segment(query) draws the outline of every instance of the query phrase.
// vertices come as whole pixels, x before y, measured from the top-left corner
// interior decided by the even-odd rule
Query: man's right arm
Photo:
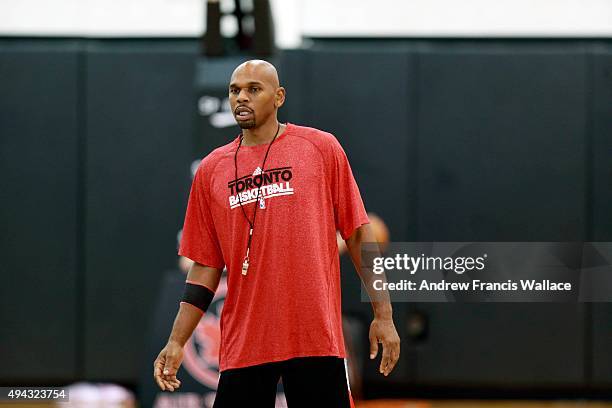
[[[183,348],[187,341],[191,336],[193,332],[200,320],[204,311],[188,303],[181,302],[173,326],[167,345],[161,351],[154,363],[154,378],[162,390],[166,390],[173,391],[180,386],[180,381],[176,378],[176,374],[182,362],[183,356]],[[204,286],[215,292],[218,286],[222,271],[223,270],[196,263],[194,263],[191,268],[187,276],[187,281]]]
[[[169,342],[175,342],[183,347],[192,334],[199,321],[204,311],[188,303],[181,302],[179,310],[174,322],[173,328],[169,338]],[[215,293],[221,277],[222,270],[200,264],[194,262],[187,276],[187,281],[204,286]]]

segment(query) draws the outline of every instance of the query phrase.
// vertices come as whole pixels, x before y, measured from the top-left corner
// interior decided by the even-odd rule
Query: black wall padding
[[[590,142],[589,162],[591,171],[590,175],[592,182],[591,201],[592,199],[591,239],[595,241],[612,241],[612,119],[612,49],[608,47],[608,51],[601,51],[591,56],[591,79],[589,91],[592,95],[591,103],[592,115],[589,122],[591,135]]]
[[[592,203],[591,236],[593,241],[612,241],[612,111],[612,49],[608,46],[591,55],[591,63],[592,75],[590,85],[590,92],[592,92],[592,114],[590,123],[591,137],[591,152],[592,156],[591,167],[592,186],[591,197]],[[593,345],[591,352],[592,369],[590,373],[595,384],[612,386],[612,361],[609,357],[612,353],[612,304],[607,303],[592,304],[592,332],[591,336]]]
[[[349,158],[367,210],[375,212],[388,221],[393,240],[405,240],[408,236],[408,220],[412,213],[411,208],[414,204],[414,196],[410,194],[410,188],[414,183],[414,173],[410,167],[408,156],[415,147],[415,135],[413,123],[415,108],[411,88],[415,80],[413,60],[409,55],[391,52],[369,50],[357,51],[344,51],[340,48],[309,53],[309,105],[304,107],[309,111],[310,121],[306,125],[316,127],[333,133],[341,143]]]
[[[499,241],[536,241],[581,240],[585,238],[585,181],[586,57],[579,53],[556,52],[546,47],[539,49],[481,49],[477,51],[456,46],[453,51],[437,49],[420,54],[419,75],[418,219],[419,239],[423,241],[460,241],[464,240]]]
[[[281,84],[286,89],[286,99],[284,104],[279,111],[279,120],[299,124],[310,123],[310,116],[311,106],[309,102],[310,95],[311,77],[310,62],[308,56],[310,53],[305,50],[296,49],[283,51],[280,56],[277,68]]]
[[[22,41],[0,40],[0,176],[1,227],[0,265],[3,283],[0,287],[0,383],[16,385],[42,381],[55,382],[75,377],[77,369],[76,353],[78,305],[77,301],[78,213],[79,146],[77,108],[78,97],[78,44],[69,41],[59,44],[42,41]]]
[[[87,51],[87,111],[86,226],[85,374],[87,378],[132,381],[138,378],[149,316],[155,309],[155,296],[164,270],[176,265],[176,235],[182,224],[189,190],[194,118],[193,91],[195,47],[172,43],[118,44],[104,41],[90,45]]]
[[[585,139],[587,108],[585,82],[587,75],[586,57],[579,53],[570,55],[546,46],[505,47],[485,44],[476,50],[471,46],[447,48],[438,45],[419,55],[418,176],[418,237],[424,241],[493,241],[580,240],[585,238],[586,218]],[[585,344],[585,307],[577,304],[479,304],[424,304],[410,306],[427,316],[430,326],[427,341],[411,343],[408,338],[410,360],[407,365],[415,365],[417,383],[454,385],[473,384],[525,387],[536,381],[540,387],[584,384]]]
[[[412,341],[408,336],[404,336],[408,369],[415,371],[417,384],[456,386],[473,385],[500,387],[557,387],[567,385],[578,386],[587,384],[584,377],[585,351],[585,304],[530,303],[496,304],[409,304],[411,311],[415,310],[428,316],[429,331],[427,340],[422,342]]]
[[[48,382],[81,379],[136,383],[142,375],[150,316],[156,309],[156,298],[164,270],[172,269],[176,261],[176,235],[182,224],[189,190],[191,160],[232,139],[239,130],[233,126],[212,131],[197,113],[197,99],[209,92],[223,99],[233,62],[222,60],[201,64],[195,76],[199,40],[88,40],[0,39],[0,83],[1,265],[5,283],[0,290],[0,382]],[[319,40],[306,49],[280,52],[277,62],[288,100],[280,119],[331,131],[345,148],[369,211],[377,212],[389,224],[392,241],[514,241],[612,240],[612,138],[612,56],[609,41],[573,41]],[[422,304],[395,304],[396,323],[403,340],[402,360],[386,385],[452,385],[550,387],[565,393],[569,386],[612,385],[611,306],[604,304]],[[347,258],[343,262],[343,309],[370,323],[371,307],[359,299],[360,282]],[[417,313],[427,318],[428,330],[420,339],[408,337],[408,320]],[[365,365],[365,383],[382,385],[372,362]],[[26,288],[33,301],[22,301]]]

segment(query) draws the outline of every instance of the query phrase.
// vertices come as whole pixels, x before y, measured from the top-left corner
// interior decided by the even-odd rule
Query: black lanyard
[[[246,275],[249,267],[249,253],[254,229],[257,210],[259,206],[258,203],[260,199],[260,194],[263,183],[264,166],[271,147],[277,137],[280,130],[280,123],[279,121],[276,133],[274,137],[268,146],[261,167],[262,182],[258,188],[256,197],[254,214],[252,223],[247,215],[242,203],[240,193],[237,194],[242,212],[250,227],[245,258],[244,257],[242,268],[242,275]],[[235,169],[235,180],[238,181],[237,157],[238,151],[242,145],[243,137],[241,133],[240,137],[240,141],[235,153],[234,159]]]

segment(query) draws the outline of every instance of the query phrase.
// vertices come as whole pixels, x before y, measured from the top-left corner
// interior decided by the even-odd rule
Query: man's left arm
[[[362,262],[371,264],[372,256],[362,260],[361,251],[362,243],[371,243],[373,248],[378,248],[375,237],[370,224],[363,224],[355,230],[349,238],[345,241],[351,258],[358,274],[371,300],[374,316],[369,330],[370,352],[370,359],[374,359],[378,353],[378,343],[382,343],[383,349],[379,371],[386,376],[393,370],[399,358],[400,352],[400,340],[393,321],[391,304],[388,292],[375,290],[373,286],[373,281],[382,277],[373,273],[373,265],[362,265]]]

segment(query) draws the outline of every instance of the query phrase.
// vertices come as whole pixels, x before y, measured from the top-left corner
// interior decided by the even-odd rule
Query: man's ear
[[[286,92],[284,87],[280,87],[276,89],[275,98],[275,108],[279,108],[283,105],[285,100]]]

